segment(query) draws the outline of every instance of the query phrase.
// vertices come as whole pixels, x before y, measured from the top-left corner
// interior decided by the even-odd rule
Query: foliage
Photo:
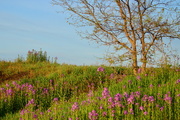
[[[135,1],[127,0],[75,0],[71,1],[67,0],[53,0],[53,5],[57,5],[63,7],[65,12],[68,12],[69,16],[68,21],[69,23],[78,27],[85,27],[90,29],[80,32],[83,38],[92,40],[102,45],[112,46],[117,54],[113,60],[114,56],[110,56],[107,60],[111,64],[117,61],[121,62],[125,62],[129,61],[132,65],[135,75],[138,70],[138,64],[142,63],[141,67],[143,72],[145,71],[147,64],[152,62],[154,59],[156,54],[160,52],[161,54],[168,51],[165,50],[166,46],[164,43],[165,40],[180,39],[180,31],[179,27],[180,23],[180,13],[179,4],[178,0],[133,0]]]

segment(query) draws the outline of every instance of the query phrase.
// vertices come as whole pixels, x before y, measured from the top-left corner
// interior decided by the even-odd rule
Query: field
[[[34,63],[22,62],[14,62],[0,61],[0,119],[3,120],[180,120],[180,68],[170,68],[166,67],[162,68],[148,68],[147,73],[140,73],[136,76],[132,74],[131,68],[123,67],[93,66],[81,66],[43,62]]]

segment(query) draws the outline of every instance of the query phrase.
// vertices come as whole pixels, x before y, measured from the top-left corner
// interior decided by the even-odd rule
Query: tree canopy
[[[119,55],[120,59],[125,61],[130,60],[135,74],[137,73],[138,67],[138,61],[142,63],[141,69],[145,71],[147,64],[152,58],[152,54],[155,54],[156,51],[162,51],[164,40],[180,39],[180,9],[178,0],[52,0],[52,5],[58,5],[64,8],[64,10],[70,12],[71,24],[76,25],[80,27],[89,26],[93,28],[92,31],[85,31],[85,38],[88,39],[93,40],[103,45],[109,46],[113,46],[115,50],[119,51],[123,49],[123,54]]]

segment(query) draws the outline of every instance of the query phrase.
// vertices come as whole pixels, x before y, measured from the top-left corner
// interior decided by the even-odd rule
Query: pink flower
[[[139,107],[140,110],[144,110],[144,107],[142,106]]]
[[[102,115],[103,116],[107,116],[107,112],[103,112]]]
[[[163,111],[164,107],[163,105],[161,108],[160,106],[160,110]]]
[[[72,106],[71,110],[74,111],[80,108],[79,107],[79,106],[77,102],[75,102]]]
[[[138,73],[141,73],[142,69],[139,68],[138,71]]]
[[[139,76],[135,77],[139,80],[142,78]]]
[[[92,120],[97,120],[98,118],[98,112],[97,114],[95,110],[92,110],[92,112],[89,112],[89,119]]]
[[[99,72],[104,72],[105,69],[101,67],[100,67],[96,70]]]
[[[110,97],[110,95],[108,89],[109,88],[104,88],[104,91],[102,93],[102,97],[105,98]]]
[[[124,113],[125,115],[128,114],[128,111],[125,110]]]
[[[180,79],[179,78],[176,82],[176,84],[180,83]]]
[[[58,98],[54,98],[53,101],[58,101]]]
[[[149,113],[145,111],[143,114],[146,115]]]

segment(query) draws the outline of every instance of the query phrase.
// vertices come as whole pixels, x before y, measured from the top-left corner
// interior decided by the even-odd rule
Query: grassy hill
[[[148,73],[140,73],[136,76],[132,75],[132,71],[131,68],[119,67],[95,66],[81,66],[43,62],[37,62],[33,63],[29,62],[14,62],[0,61],[0,119],[5,120],[20,120],[18,119],[27,120],[51,120],[49,119],[58,120],[89,120],[106,120],[123,119],[127,120],[132,119],[151,119],[155,120],[170,119],[180,119],[180,72],[179,68],[148,68]]]

